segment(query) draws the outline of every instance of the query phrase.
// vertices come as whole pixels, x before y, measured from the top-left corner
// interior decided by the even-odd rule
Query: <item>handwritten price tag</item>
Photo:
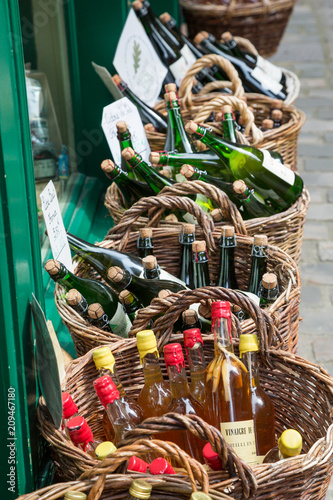
[[[53,256],[57,260],[66,266],[68,270],[72,270],[72,262],[71,253],[66,234],[62,218],[58,200],[54,184],[50,181],[40,195],[43,214]]]

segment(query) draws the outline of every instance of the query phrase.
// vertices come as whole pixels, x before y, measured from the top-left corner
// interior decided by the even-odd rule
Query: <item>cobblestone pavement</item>
[[[323,366],[333,375],[333,186],[333,0],[298,0],[277,54],[271,60],[295,72],[301,80],[301,92],[295,104],[307,114],[307,121],[301,132],[299,142],[299,170],[311,194],[311,202],[306,221],[300,271],[302,283],[301,304],[301,314],[303,321],[300,326],[299,339],[299,354]],[[327,500],[333,500],[333,481],[326,496]]]

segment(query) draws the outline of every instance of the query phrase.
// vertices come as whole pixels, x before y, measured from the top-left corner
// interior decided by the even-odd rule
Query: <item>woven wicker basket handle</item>
[[[131,231],[131,227],[141,215],[147,212],[150,220],[147,226],[153,227],[157,227],[165,210],[184,210],[196,218],[203,231],[205,240],[209,251],[215,251],[216,247],[212,233],[214,226],[213,222],[205,212],[200,207],[197,203],[186,197],[170,196],[162,196],[160,193],[159,196],[143,198],[136,203],[129,209],[124,214],[118,224],[109,231],[108,235],[120,234],[121,238],[118,249],[121,250],[126,244]]]
[[[259,54],[255,46],[246,38],[245,38],[238,36],[233,36],[234,39],[240,47],[245,49],[251,53],[255,55],[257,55]]]
[[[220,66],[228,76],[232,84],[232,90],[234,95],[239,97],[244,95],[244,90],[237,71],[229,61],[221,56],[214,54],[210,54],[204,56],[196,61],[186,74],[179,89],[179,96],[182,97],[182,107],[185,109],[189,109],[193,108],[192,95],[193,80],[196,74],[200,72],[203,68],[210,67],[214,65]],[[226,86],[221,82],[218,87],[222,88]]]
[[[234,204],[225,193],[213,185],[200,181],[190,181],[175,184],[171,187],[165,187],[158,196],[162,195],[165,196],[175,196],[197,194],[201,194],[213,201],[218,205],[222,212],[224,220],[232,224],[235,228],[236,233],[244,235],[247,235],[246,227],[242,217],[236,206]]]
[[[256,126],[253,113],[249,110],[246,102],[234,96],[224,95],[226,96],[218,96],[204,104],[199,112],[193,119],[195,121],[200,123],[204,123],[207,118],[208,118],[212,111],[220,111],[223,105],[228,105],[232,106],[233,110],[239,111],[244,121],[245,125],[245,134],[252,134],[252,144],[256,144],[261,143],[264,137],[263,132]]]
[[[152,301],[152,305],[138,311],[129,334],[129,336],[134,336],[138,332],[146,329],[151,319],[159,315],[151,327],[158,339],[158,347],[160,351],[165,344],[169,343],[173,330],[173,325],[182,313],[192,304],[210,300],[214,301],[219,300],[224,301],[228,301],[233,304],[237,305],[249,315],[255,323],[258,337],[260,340],[260,349],[265,359],[269,364],[268,350],[275,336],[279,339],[282,345],[284,342],[278,330],[274,325],[272,318],[262,309],[259,308],[254,302],[244,295],[233,290],[220,287],[206,287],[198,289],[181,291],[174,295],[175,299],[170,307],[171,295],[168,300],[160,299]]]
[[[238,3],[243,3],[243,0],[230,0],[230,2],[227,8],[226,12],[226,16],[229,21],[232,19],[235,8]],[[258,0],[261,1],[264,15],[268,15],[272,6],[271,1],[269,0]]]
[[[147,419],[141,424],[131,431],[129,431],[120,446],[125,445],[134,445],[138,439],[151,437],[155,434],[167,431],[184,430],[188,430],[197,437],[210,443],[212,447],[219,455],[225,468],[229,468],[229,475],[237,474],[241,484],[243,492],[243,498],[248,498],[256,493],[257,483],[253,470],[239,458],[235,451],[227,444],[222,435],[216,428],[212,426],[196,415],[181,415],[177,413],[170,413],[159,417],[155,417]]]

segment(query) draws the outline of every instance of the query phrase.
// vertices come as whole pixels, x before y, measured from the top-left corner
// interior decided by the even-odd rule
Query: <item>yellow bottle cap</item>
[[[259,343],[258,338],[256,334],[241,334],[239,338],[239,345],[240,357],[247,352],[258,352],[259,350]]]
[[[87,499],[87,495],[85,493],[77,491],[67,491],[64,496],[64,500],[85,500]]]
[[[113,453],[117,450],[116,446],[111,442],[109,441],[105,441],[97,446],[95,450],[95,455],[98,460],[102,460],[107,457]]]
[[[158,358],[159,356],[156,339],[154,332],[151,330],[144,330],[139,332],[138,332],[136,336],[137,340],[137,348],[139,352],[140,358],[140,363],[142,364],[143,359],[147,353],[156,353]]]
[[[129,491],[129,494],[139,499],[146,500],[150,498],[152,487],[152,485],[145,481],[141,480],[134,480],[131,484]]]
[[[191,494],[190,500],[212,500],[210,496],[209,495],[202,492],[196,491]]]
[[[278,441],[278,445],[280,452],[284,458],[297,456],[301,453],[302,447],[302,438],[301,434],[297,431],[293,429],[286,429],[281,435]]]
[[[98,369],[105,368],[110,370],[112,374],[113,372],[115,363],[115,359],[109,347],[104,347],[94,350],[93,355],[93,359],[97,370]]]

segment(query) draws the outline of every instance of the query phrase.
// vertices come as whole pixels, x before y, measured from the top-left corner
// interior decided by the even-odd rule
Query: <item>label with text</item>
[[[221,432],[227,443],[233,448],[240,458],[250,465],[257,465],[256,444],[254,426],[253,420],[247,420],[245,421],[221,423]]]
[[[115,314],[109,322],[112,332],[119,336],[124,338],[128,338],[128,334],[131,328],[132,324],[123,307],[122,304],[118,303],[117,309]]]
[[[278,160],[273,158],[268,150],[259,149],[263,154],[263,159],[262,166],[269,171],[282,180],[288,184],[292,186],[295,181],[295,173],[289,168],[285,166]]]

